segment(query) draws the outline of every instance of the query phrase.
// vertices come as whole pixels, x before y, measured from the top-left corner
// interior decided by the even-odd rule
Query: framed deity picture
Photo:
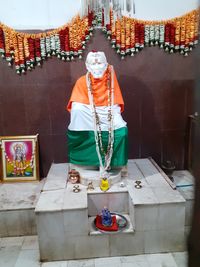
[[[38,135],[31,136],[0,136],[0,178],[2,182],[18,182],[35,181],[39,180],[39,169],[38,146]]]

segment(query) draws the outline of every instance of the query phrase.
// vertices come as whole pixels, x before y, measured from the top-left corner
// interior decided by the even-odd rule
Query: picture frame
[[[0,136],[0,182],[20,182],[39,181],[39,166],[38,133],[37,135],[21,136]]]

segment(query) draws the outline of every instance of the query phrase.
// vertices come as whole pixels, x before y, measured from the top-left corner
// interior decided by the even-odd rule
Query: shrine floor
[[[168,253],[156,254],[151,254],[132,256],[112,257],[104,258],[100,258],[80,260],[75,260],[40,263],[39,258],[39,252],[38,241],[37,236],[26,236],[22,237],[14,237],[0,238],[0,266],[3,267],[68,267],[187,267],[187,252]]]

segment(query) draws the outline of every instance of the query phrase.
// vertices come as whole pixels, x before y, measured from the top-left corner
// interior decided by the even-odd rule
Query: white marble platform
[[[29,235],[34,235],[37,233],[36,230],[35,207],[39,197],[40,192],[43,186],[44,181],[40,182],[20,183],[1,183],[0,186],[0,237],[16,236]]]
[[[73,185],[67,183],[67,164],[53,164],[51,168],[44,187],[36,207],[36,213],[39,245],[40,249],[40,257],[42,261],[61,260],[116,256],[127,255],[181,251],[185,250],[186,201],[183,195],[177,190],[173,190],[171,186],[150,159],[140,159],[136,160],[129,160],[128,167],[128,177],[123,180],[125,187],[120,187],[120,183],[113,184],[108,192],[102,192],[98,187],[93,191],[88,191],[86,186],[80,185],[81,190],[80,193],[73,193]],[[129,215],[132,227],[130,232],[112,235],[108,234],[97,234],[91,235],[91,227],[89,218],[100,212],[105,204],[112,211],[118,212]],[[142,184],[142,189],[135,189],[135,180],[141,180]]]

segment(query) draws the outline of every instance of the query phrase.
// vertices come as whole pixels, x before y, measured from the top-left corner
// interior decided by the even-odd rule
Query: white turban
[[[108,65],[106,57],[104,52],[89,52],[86,59],[86,67],[89,73],[90,72],[94,78],[102,78],[106,70]]]

